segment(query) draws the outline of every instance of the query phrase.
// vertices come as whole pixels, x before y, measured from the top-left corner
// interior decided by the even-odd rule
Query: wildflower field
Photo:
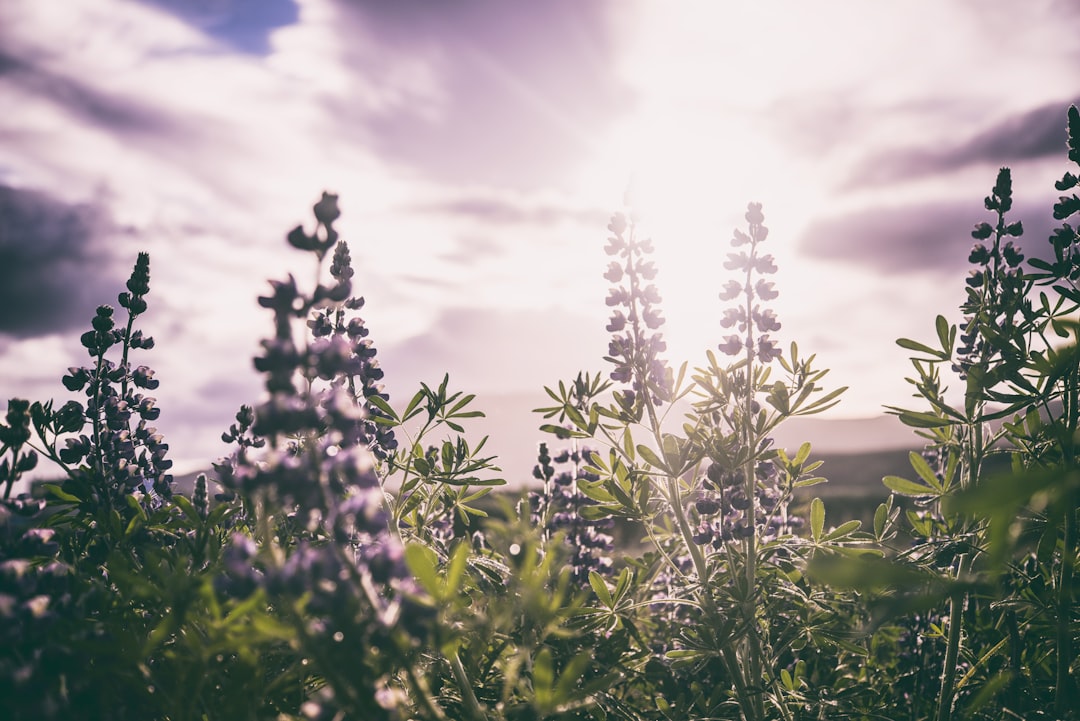
[[[314,227],[286,234],[318,284],[307,288],[289,273],[260,298],[268,332],[253,361],[266,387],[222,434],[223,455],[187,496],[174,488],[168,442],[158,433],[152,351],[168,353],[168,341],[143,334],[139,318],[152,311],[151,258],[141,253],[116,304],[98,307],[81,339],[88,361],[60,379],[72,399],[61,405],[11,398],[0,434],[0,717],[12,719],[366,719],[436,721],[580,721],[1079,719],[1077,579],[1080,428],[1080,237],[1068,220],[1080,216],[1076,169],[1062,175],[1052,213],[1060,224],[1038,254],[1020,252],[1009,169],[1002,168],[975,219],[970,275],[956,280],[964,322],[926,318],[926,338],[896,342],[911,353],[913,407],[888,409],[912,429],[909,474],[879,479],[887,496],[868,525],[838,516],[816,497],[797,514],[795,494],[828,481],[809,444],[784,450],[771,441],[779,423],[832,408],[843,396],[805,348],[777,345],[776,284],[764,209],[750,202],[719,277],[716,339],[694,363],[668,363],[651,240],[640,235],[633,208],[614,214],[608,227],[607,309],[595,313],[611,334],[605,374],[582,373],[546,389],[550,403],[536,411],[539,452],[532,482],[521,496],[490,493],[506,481],[468,425],[484,404],[443,377],[407,398],[388,398],[355,285],[350,248],[335,229],[338,197],[325,193],[314,207]],[[1071,165],[1080,167],[1080,112],[1071,107],[1063,138]],[[14,493],[22,476],[46,464],[57,481]],[[630,542],[614,546],[615,523]]]

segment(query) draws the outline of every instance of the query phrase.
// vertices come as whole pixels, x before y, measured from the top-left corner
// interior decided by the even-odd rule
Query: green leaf
[[[940,351],[933,349],[926,345],[906,338],[899,338],[895,343],[904,349],[928,355],[936,359],[944,360],[949,358]]]
[[[913,469],[927,484],[939,492],[943,492],[943,488],[941,482],[924,457],[918,453],[913,451],[909,453],[909,461]]]
[[[555,676],[551,650],[545,646],[535,656],[533,662],[533,689],[537,705],[542,709],[548,709],[553,705]]]
[[[644,445],[639,444],[637,447],[637,451],[645,461],[654,467],[665,471],[669,470],[665,463],[660,459],[652,449]]]
[[[594,521],[609,517],[615,514],[612,506],[590,504],[581,508],[578,512],[581,517],[585,520]]]
[[[545,424],[540,426],[539,430],[543,432],[553,434],[558,438],[563,440],[571,438],[573,434],[571,430],[559,425],[551,424]]]
[[[820,541],[824,525],[825,513],[825,509],[823,501],[819,498],[815,497],[811,503],[810,510],[811,534],[814,541]]]
[[[438,479],[442,482],[448,485],[458,487],[472,486],[485,487],[491,487],[505,485],[507,480],[500,478],[480,478],[473,476],[449,476]]]
[[[904,496],[916,497],[937,495],[935,489],[913,481],[897,476],[890,475],[883,478],[882,481],[885,486],[894,492]]]
[[[189,499],[181,495],[174,495],[172,499],[173,503],[181,509],[185,516],[197,523],[201,524],[202,520],[197,511]],[[132,498],[130,495],[128,498]]]
[[[566,664],[555,685],[555,704],[564,704],[584,695],[589,689],[583,689],[579,688],[582,679],[586,676],[586,672],[592,663],[593,654],[589,651],[583,651],[576,655]],[[610,684],[610,680],[596,679],[606,686]]]
[[[818,399],[808,406],[797,411],[795,415],[803,416],[816,414],[824,411],[836,405],[839,401],[835,400],[849,388],[846,385],[828,393],[824,396]]]
[[[907,411],[898,412],[898,416],[902,423],[911,427],[922,428],[937,428],[952,425],[952,422],[930,413]]]
[[[579,478],[578,485],[578,489],[582,494],[588,498],[603,504],[612,502],[614,499],[610,492],[604,489],[602,484],[584,482]]]
[[[789,393],[787,388],[782,382],[778,381],[773,386],[770,393],[766,398],[767,402],[783,415],[789,415],[791,411],[789,400]]]
[[[619,577],[617,580],[614,597],[617,602],[619,600],[625,595],[633,580],[633,575],[628,567],[624,567],[620,573]]]
[[[626,490],[624,490],[618,482],[612,482],[607,486],[614,496],[616,501],[624,508],[629,509],[634,509],[634,504],[633,500]]]
[[[404,411],[402,415],[405,420],[411,418],[414,413],[419,411],[418,407],[426,395],[421,391],[418,391],[411,399]]]
[[[955,339],[956,329],[950,326],[944,316],[938,315],[935,321],[936,331],[944,353],[943,354],[946,358],[951,356],[952,351]]]
[[[883,536],[888,517],[889,510],[886,503],[880,503],[875,511],[874,520],[874,534],[879,540]]]
[[[446,581],[443,593],[443,598],[448,599],[452,596],[457,593],[466,567],[470,549],[465,542],[459,542],[453,550],[447,570]]]
[[[467,394],[458,400],[447,412],[448,415],[454,415],[458,417],[476,417],[471,414],[479,414],[481,417],[483,412],[475,411],[468,412],[468,415],[456,413],[475,399],[475,394]]]
[[[588,423],[585,418],[577,408],[568,404],[564,409],[567,416],[574,425],[580,430],[584,430],[588,427]]]
[[[43,484],[42,488],[45,492],[62,501],[73,503],[81,503],[81,499],[78,497],[65,491],[58,484]]]
[[[851,520],[842,524],[832,531],[822,537],[821,541],[833,541],[849,535],[861,526],[861,520]]]
[[[411,543],[405,547],[405,560],[409,569],[426,591],[433,596],[438,596],[439,584],[437,572],[437,557],[434,550],[417,543]]]
[[[613,605],[612,597],[608,588],[602,576],[595,571],[590,571],[589,576],[589,583],[597,597],[604,606],[610,609]]]
[[[813,477],[800,480],[792,484],[792,488],[801,488],[813,486],[822,483],[827,482],[827,478],[823,477]]]
[[[379,395],[373,395],[366,398],[366,401],[377,408],[392,419],[396,421],[400,421],[396,413],[390,405]],[[414,406],[411,403],[409,410]],[[408,409],[405,414],[408,415]]]

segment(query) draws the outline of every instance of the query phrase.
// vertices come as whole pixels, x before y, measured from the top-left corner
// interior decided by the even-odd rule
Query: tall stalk
[[[1065,498],[1062,559],[1058,586],[1056,639],[1055,711],[1059,717],[1063,715],[1069,702],[1073,698],[1070,666],[1074,659],[1070,629],[1071,617],[1074,611],[1072,590],[1074,570],[1074,558],[1077,546],[1076,512],[1079,499],[1075,487],[1068,487]],[[1080,370],[1074,365],[1066,375],[1063,412],[1066,428],[1062,438],[1063,471],[1069,474],[1075,467],[1074,445],[1080,417]]]

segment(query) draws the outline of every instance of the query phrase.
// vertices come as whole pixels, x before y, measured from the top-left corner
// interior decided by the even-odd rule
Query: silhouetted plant
[[[1003,167],[984,206],[995,218],[975,225],[970,261],[975,267],[968,276],[960,332],[941,315],[936,319],[937,347],[902,338],[898,344],[918,354],[911,360],[918,376],[910,380],[928,410],[891,409],[929,443],[925,454],[910,454],[917,480],[888,476],[884,482],[894,493],[914,498],[924,510],[907,512],[913,546],[898,549],[897,560],[919,572],[897,591],[909,600],[895,605],[894,613],[912,607],[927,608],[935,638],[942,640],[938,693],[923,714],[941,721],[953,718],[961,701],[969,718],[1035,717],[1053,709],[1056,718],[1072,718],[1068,700],[1074,696],[1075,611],[1072,572],[1076,558],[1076,493],[1073,489],[1077,419],[1077,374],[1076,315],[1080,302],[1075,283],[1075,232],[1066,222],[1050,236],[1053,261],[1025,257],[1010,239],[1023,235],[1022,223],[1005,220],[1012,206],[1011,173]],[[1075,107],[1069,110],[1069,159],[1080,163],[1080,118]],[[1062,221],[1080,208],[1074,200],[1064,196],[1054,207],[1054,217]],[[962,383],[959,399],[950,394],[941,369],[948,366]],[[1064,191],[1075,185],[1075,176],[1067,172],[1056,187]],[[1008,457],[1013,471],[1002,473],[994,458]]]
[[[465,438],[475,396],[451,389],[448,376],[419,388],[401,407],[392,406],[353,284],[352,254],[337,232],[338,198],[326,192],[314,206],[315,231],[297,226],[286,240],[314,262],[314,283],[306,289],[291,274],[258,300],[274,317],[254,364],[264,380],[264,396],[239,410],[222,439],[232,449],[186,493],[173,489],[167,445],[156,429],[155,374],[133,356],[155,345],[135,325],[148,306],[149,256],[140,253],[118,306],[99,306],[81,342],[92,360],[62,378],[80,398],[60,405],[10,399],[0,430],[0,711],[4,718],[217,719],[413,719],[417,721],[718,720],[1075,718],[1076,585],[1080,416],[1080,237],[1067,220],[1080,213],[1080,196],[1064,194],[1053,207],[1058,226],[1045,253],[1017,247],[1010,171],[1002,168],[984,205],[992,218],[976,226],[959,326],[936,318],[936,345],[900,339],[915,356],[912,382],[923,409],[891,408],[926,444],[910,455],[914,479],[885,477],[891,492],[865,532],[855,520],[827,526],[825,503],[811,499],[803,517],[791,512],[794,492],[821,482],[809,443],[791,452],[773,443],[780,423],[834,406],[842,389],[825,392],[814,359],[777,344],[774,273],[761,206],[751,202],[726,259],[719,324],[725,334],[700,368],[669,367],[651,243],[633,212],[615,214],[609,226],[609,371],[549,387],[542,429],[564,445],[541,444],[535,480],[516,503],[487,494],[505,482],[484,447]],[[52,464],[59,480],[14,493],[41,461]],[[1080,111],[1068,111],[1068,159],[1080,166]],[[1080,183],[1069,171],[1056,185],[1065,193]]]

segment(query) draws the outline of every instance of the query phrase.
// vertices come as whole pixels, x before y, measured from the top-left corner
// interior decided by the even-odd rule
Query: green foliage
[[[844,389],[825,390],[825,372],[793,342],[784,353],[769,335],[781,326],[767,303],[777,295],[761,206],[751,203],[731,242],[719,324],[734,331],[706,351],[699,367],[667,365],[651,249],[632,210],[614,215],[609,228],[610,373],[583,373],[548,389],[540,429],[556,442],[540,446],[535,486],[519,503],[492,491],[505,483],[485,446],[466,437],[476,396],[451,389],[447,375],[398,405],[382,391],[376,352],[357,310],[351,255],[336,231],[337,197],[326,193],[314,207],[315,231],[294,228],[287,241],[315,262],[315,285],[305,291],[291,275],[258,301],[274,318],[256,361],[266,392],[221,436],[232,450],[186,494],[173,488],[166,442],[150,424],[158,417],[152,371],[134,360],[155,345],[136,326],[148,307],[150,258],[141,253],[116,310],[100,305],[80,340],[90,360],[62,379],[81,398],[60,405],[11,399],[0,431],[0,706],[3,718],[218,719],[414,719],[418,721],[605,721],[1076,718],[1076,586],[1080,419],[1080,239],[1068,220],[1080,212],[1080,198],[1064,194],[1052,211],[1060,222],[1046,252],[1027,259],[1014,242],[1025,230],[1012,216],[1011,172],[1002,168],[984,204],[991,221],[977,224],[958,326],[938,315],[931,341],[898,340],[912,355],[916,409],[891,408],[926,446],[910,455],[911,474],[881,479],[892,494],[865,528],[813,498],[803,519],[791,511],[794,492],[826,481],[809,445],[777,449],[771,439],[782,423],[835,406]],[[43,459],[56,479],[17,496],[13,489]],[[1068,158],[1080,166],[1080,112],[1069,109]],[[1055,186],[1064,193],[1078,186],[1077,174],[1068,171]],[[624,546],[611,544],[616,521]]]

